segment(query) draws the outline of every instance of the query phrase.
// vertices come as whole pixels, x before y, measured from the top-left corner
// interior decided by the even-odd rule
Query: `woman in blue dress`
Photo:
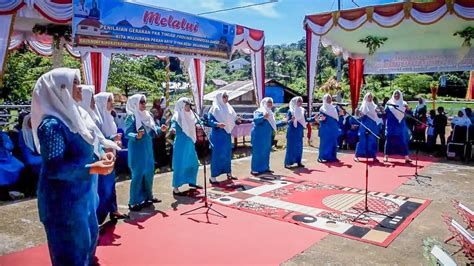
[[[382,124],[382,119],[377,111],[377,105],[373,101],[373,97],[372,93],[368,92],[364,97],[362,104],[358,111],[359,111],[361,118],[358,120],[375,134],[379,137],[380,133]],[[366,132],[366,130],[363,126],[359,126],[358,137],[359,135],[359,142],[357,143],[354,161],[359,162],[359,157],[372,158],[374,162],[378,161],[376,157],[377,152],[378,148],[378,139],[369,132]]]
[[[406,163],[410,163],[408,144],[409,140],[409,130],[407,127],[405,113],[408,105],[403,99],[402,91],[396,90],[393,94],[391,98],[387,103],[385,110],[386,114],[386,130],[385,128],[386,137],[384,162],[388,162],[389,155],[399,155],[404,157]]]
[[[125,124],[126,129],[125,134],[128,141],[128,164],[131,171],[132,179],[130,189],[129,209],[133,211],[139,211],[146,205],[162,202],[153,195],[153,180],[155,171],[152,138],[166,131],[167,127],[164,125],[159,128],[156,124],[151,114],[146,109],[146,97],[142,94],[135,94],[128,99],[126,107],[127,116]]]
[[[199,164],[197,154],[195,149],[196,135],[196,123],[199,122],[191,111],[191,99],[183,97],[176,102],[173,116],[171,122],[171,130],[175,137],[173,148],[173,155],[172,159],[173,171],[173,179],[172,183],[173,189],[173,194],[180,194],[179,187],[183,185],[187,184],[191,187],[199,189],[203,187],[197,185],[197,177]]]
[[[270,169],[270,155],[272,147],[272,137],[274,132],[276,132],[276,123],[272,109],[273,105],[273,101],[271,97],[266,97],[260,101],[260,107],[254,112],[253,125],[251,133],[252,154],[251,163],[251,175],[257,175],[267,173],[274,173]]]
[[[328,94],[323,95],[323,104],[319,111],[319,115],[318,119],[320,124],[319,133],[320,141],[318,162],[322,163],[339,161],[337,158],[338,138],[340,134],[339,120],[339,116],[337,108],[332,104],[332,97]]]
[[[129,218],[129,216],[118,212],[115,185],[115,179],[116,175],[115,170],[110,175],[99,175],[98,180],[98,186],[99,204],[97,210],[97,217],[100,225],[104,222],[108,214],[112,220]],[[95,110],[97,114],[97,124],[102,133],[107,139],[112,140],[119,146],[121,146],[121,134],[117,134],[117,128],[112,115],[114,98],[112,93],[106,92],[100,92],[93,97],[95,102]]]
[[[285,168],[289,168],[296,163],[299,167],[305,167],[302,163],[303,147],[303,142],[304,130],[306,127],[308,122],[314,122],[314,118],[306,118],[305,113],[305,109],[302,107],[303,101],[302,97],[293,97],[289,104],[289,110],[287,114],[288,127],[286,136],[287,140],[287,146],[285,158]]]
[[[5,187],[13,185],[19,180],[20,171],[24,168],[24,164],[12,155],[12,151],[14,147],[13,143],[8,135],[4,132],[0,130],[0,186],[5,186]]]
[[[93,187],[93,177],[99,173],[105,174],[111,172],[113,168],[114,154],[95,149],[99,142],[95,125],[85,111],[78,105],[82,99],[82,93],[79,84],[80,77],[79,70],[64,68],[59,68],[46,73],[38,79],[33,92],[31,111],[31,119],[34,143],[42,158],[42,164],[38,186],[38,205],[40,220],[44,225],[47,237],[52,265],[88,265],[94,263],[98,232],[98,227],[96,213],[97,194]],[[95,162],[94,153],[102,159]]]
[[[31,173],[38,177],[41,166],[42,159],[40,155],[37,151],[34,143],[32,130],[31,119],[31,114],[29,114],[24,117],[22,125],[21,132],[19,139],[19,147],[21,151],[21,158],[27,167],[31,168]]]
[[[217,182],[216,177],[222,174],[226,174],[228,180],[236,180],[237,178],[232,175],[231,165],[232,153],[232,140],[231,133],[234,127],[237,116],[232,106],[228,102],[228,96],[226,92],[218,92],[209,111],[209,124],[212,128],[210,135],[210,139],[212,152],[211,157],[211,176],[210,181],[212,185]]]

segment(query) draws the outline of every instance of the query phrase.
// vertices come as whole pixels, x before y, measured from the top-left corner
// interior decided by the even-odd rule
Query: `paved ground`
[[[330,235],[302,253],[297,255],[284,264],[288,265],[385,265],[424,265],[428,262],[423,256],[422,240],[431,237],[441,241],[448,236],[447,228],[441,218],[441,214],[446,212],[455,214],[450,201],[453,197],[461,200],[471,207],[474,207],[474,164],[468,165],[451,162],[442,162],[433,164],[422,172],[433,177],[432,186],[413,186],[405,185],[396,190],[394,193],[430,199],[434,201],[408,227],[400,236],[396,238],[388,248],[383,248],[344,238]],[[0,255],[9,253],[45,243],[45,236],[42,225],[38,219],[36,200],[32,199],[0,206]],[[183,204],[190,204],[184,200],[176,201],[171,192],[171,173],[156,175],[154,189],[155,195],[164,201],[159,204],[155,205],[155,209],[165,211]],[[129,181],[124,181],[117,184],[118,203],[121,211],[127,212],[126,206],[129,196]],[[238,176],[248,176],[250,167],[250,157],[245,157],[233,161],[234,174]],[[272,153],[271,160],[272,169],[281,174],[292,174],[289,170],[283,168],[284,150]],[[306,158],[305,165],[309,168],[316,168],[316,149],[306,147],[304,157]],[[461,264],[466,263],[461,253],[454,258]],[[147,215],[145,211],[138,214],[133,214],[132,218],[141,215]],[[447,246],[450,251],[456,250],[456,246]],[[199,177],[202,177],[202,167]]]

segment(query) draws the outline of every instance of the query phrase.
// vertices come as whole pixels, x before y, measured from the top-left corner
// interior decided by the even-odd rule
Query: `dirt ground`
[[[443,160],[424,169],[422,173],[433,177],[431,186],[409,185],[403,185],[393,193],[429,199],[433,202],[392,242],[388,248],[384,248],[336,236],[330,235],[289,260],[283,265],[427,265],[428,261],[424,258],[422,240],[428,237],[433,238],[441,242],[450,235],[441,217],[442,213],[449,213],[457,217],[451,203],[452,198],[460,200],[472,209],[474,208],[474,164],[467,165],[462,163]],[[35,199],[30,199],[17,202],[4,202],[0,209],[0,256],[5,254],[46,243],[44,229],[38,218],[37,203]],[[155,205],[155,209],[164,211],[189,203],[185,198],[180,201],[173,199],[171,185],[172,173],[165,173],[155,176],[154,194],[164,202]],[[250,167],[250,157],[243,157],[249,150],[241,149],[241,158],[233,160],[234,174],[241,177],[248,176]],[[119,208],[122,212],[128,212],[126,207],[129,197],[130,180],[117,183],[117,193]],[[284,168],[283,164],[285,153],[283,149],[271,153],[271,167],[276,173],[289,175],[293,172]],[[304,163],[307,168],[318,168],[316,160],[317,149],[312,147],[304,147]],[[458,253],[454,258],[461,266],[467,263],[462,253]],[[277,137],[280,148],[285,146],[284,137],[282,133]],[[448,251],[454,251],[458,248],[454,245],[456,241],[452,241],[452,245],[447,245]],[[141,214],[131,213],[132,218],[137,218]],[[202,181],[202,166],[198,177]]]

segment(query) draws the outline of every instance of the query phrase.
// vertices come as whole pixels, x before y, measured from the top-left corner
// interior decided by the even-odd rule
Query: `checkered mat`
[[[379,192],[368,192],[367,207],[365,210],[365,191],[355,188],[305,181],[289,177],[269,176],[245,178],[235,183],[228,182],[211,188],[208,192],[209,201],[244,211],[293,223],[310,228],[385,247],[389,245],[431,201],[427,200]],[[362,212],[367,209],[373,212]]]

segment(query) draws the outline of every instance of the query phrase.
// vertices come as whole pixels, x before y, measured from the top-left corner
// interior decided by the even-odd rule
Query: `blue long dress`
[[[385,155],[396,155],[407,156],[409,153],[408,145],[409,135],[409,131],[406,124],[406,120],[405,116],[400,123],[397,119],[389,109],[390,108],[386,108],[386,116],[387,116],[385,133],[386,131]]]
[[[297,127],[295,128],[291,120],[293,116],[290,110],[287,114],[288,122],[287,132],[286,136],[287,140],[287,145],[284,165],[289,166],[295,164],[301,164],[302,160],[303,151],[303,147],[304,127],[299,123],[297,123]],[[306,118],[306,122],[314,122],[314,118]]]
[[[9,137],[5,132],[0,131],[0,186],[7,186],[15,184],[18,181],[21,170],[24,168],[24,164],[12,155],[12,151],[14,147],[13,143]]]
[[[97,194],[94,187],[94,179],[98,175],[91,175],[86,165],[94,162],[93,146],[87,143],[79,134],[73,133],[65,126],[61,120],[51,116],[46,116],[38,127],[38,136],[41,148],[40,152],[43,162],[40,173],[38,188],[38,206],[40,219],[45,227],[52,265],[89,265],[94,259],[98,233],[98,226],[96,214]]]
[[[20,130],[19,134],[18,145],[20,149],[21,153],[21,157],[20,159],[24,162],[26,166],[30,168],[32,173],[36,176],[39,176],[40,168],[41,168],[42,160],[41,155],[39,155],[36,151],[32,151],[29,147],[26,146],[23,136],[22,132]]]
[[[173,170],[173,178],[172,185],[175,189],[185,184],[190,184],[197,185],[197,176],[199,167],[197,154],[195,149],[195,145],[191,138],[190,138],[184,133],[182,129],[176,121],[172,120],[171,124],[171,128],[175,130],[176,135],[173,147],[173,156],[172,160]]]
[[[135,205],[144,203],[145,201],[153,199],[153,190],[152,192],[154,173],[154,155],[153,151],[152,138],[155,134],[154,131],[141,127],[145,132],[141,139],[137,139],[138,131],[136,130],[135,119],[134,115],[128,115],[125,122],[125,135],[128,140],[128,165],[131,171],[132,180],[131,181],[129,204],[133,206]],[[157,130],[158,134],[160,134],[161,130]]]
[[[257,173],[263,173],[270,170],[270,165],[269,165],[272,142],[273,129],[270,123],[264,117],[263,113],[257,111],[254,112],[253,127],[251,133],[252,154],[251,163],[251,171]]]
[[[358,141],[359,125],[356,120],[352,117],[349,117],[349,119],[347,119],[347,127],[348,129],[346,133],[346,142],[348,146],[349,149],[355,149]]]
[[[378,148],[378,142],[377,138],[370,133],[366,136],[366,130],[363,126],[359,126],[358,134],[359,138],[359,142],[357,144],[355,154],[356,157],[371,158],[375,158]],[[377,123],[367,115],[365,115],[358,120],[362,123],[374,133],[380,135],[381,128],[381,124],[377,125]]]
[[[227,133],[226,129],[217,127],[218,122],[219,123],[213,115],[209,114],[208,122],[212,129],[210,135],[210,140],[212,144],[211,165],[211,176],[216,177],[222,174],[231,174],[232,143],[231,139],[231,134]]]
[[[330,116],[327,115],[321,112],[319,116],[323,115],[327,118],[323,121],[320,120],[319,137],[320,137],[319,156],[319,160],[327,161],[328,162],[337,161],[338,136],[339,137],[341,129],[340,131],[339,121]]]

